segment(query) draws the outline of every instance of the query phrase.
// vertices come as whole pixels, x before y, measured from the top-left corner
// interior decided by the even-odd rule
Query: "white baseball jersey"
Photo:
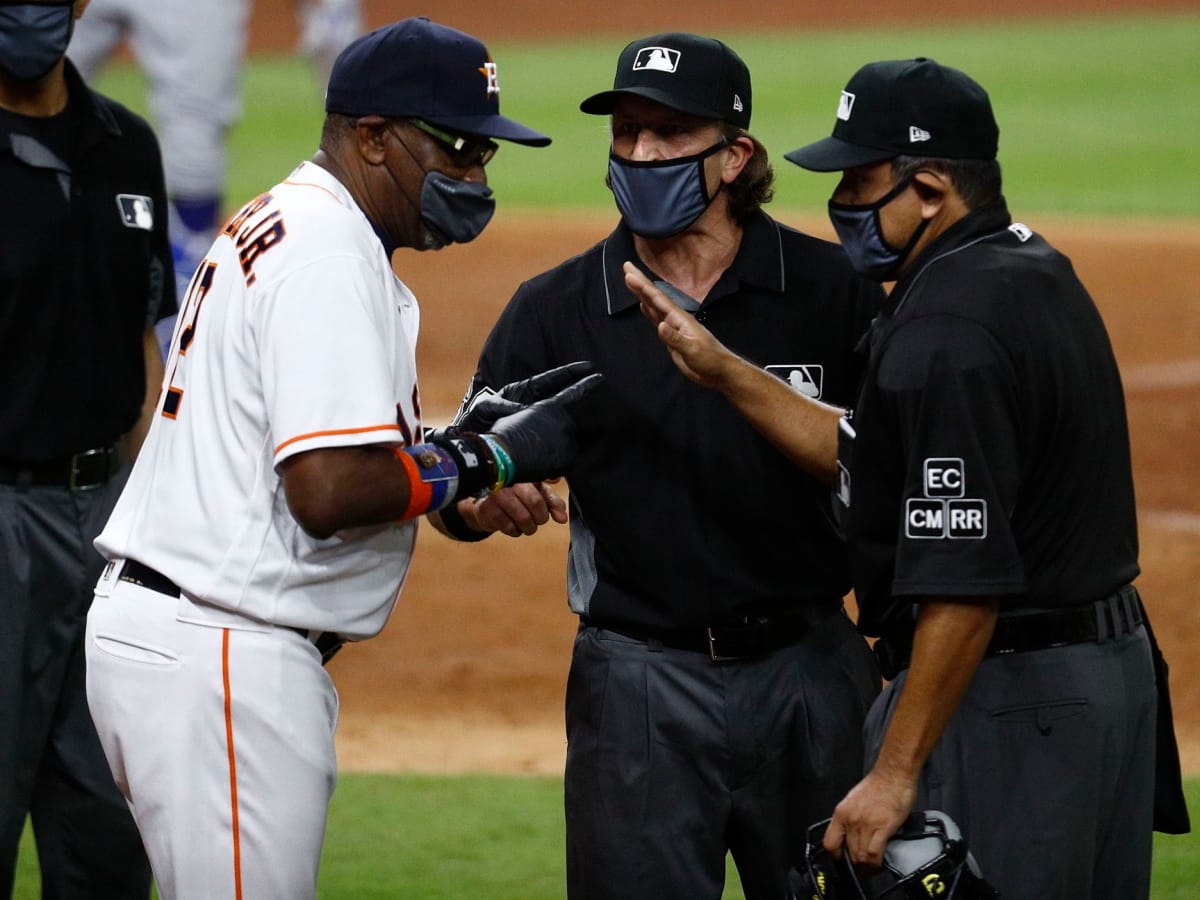
[[[166,575],[191,597],[267,623],[338,632],[353,640],[373,636],[384,626],[408,570],[416,532],[415,521],[354,529],[320,541],[304,532],[289,511],[277,466],[291,455],[320,448],[411,442],[422,434],[414,355],[420,315],[414,296],[394,274],[379,237],[344,187],[318,164],[304,163],[280,184],[248,204],[232,218],[197,271],[179,315],[155,420],[119,503],[95,545],[107,559],[132,558]]]

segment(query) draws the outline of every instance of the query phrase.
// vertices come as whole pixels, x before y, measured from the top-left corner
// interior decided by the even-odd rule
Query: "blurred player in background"
[[[182,298],[198,263],[212,243],[221,218],[228,163],[227,141],[230,128],[240,115],[240,89],[251,4],[250,0],[95,0],[75,30],[67,53],[88,82],[126,39],[148,80],[150,114],[162,144],[170,208],[170,236],[175,265],[177,295]],[[365,31],[360,0],[293,0],[301,31],[298,49],[312,61],[322,94],[334,59],[345,45]],[[174,318],[159,323],[160,344],[168,343]]]

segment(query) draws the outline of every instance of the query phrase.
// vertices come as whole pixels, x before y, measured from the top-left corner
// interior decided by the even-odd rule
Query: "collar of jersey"
[[[781,293],[785,286],[781,237],[778,223],[759,210],[745,226],[740,246],[732,264],[722,275],[706,299],[705,304],[739,290],[742,286]],[[623,221],[603,243],[602,255],[608,313],[615,316],[638,304],[638,300],[625,285],[622,266],[625,261],[632,261],[653,281],[660,277],[648,269],[636,253],[632,234]]]
[[[899,280],[891,292],[884,308],[885,315],[894,315],[903,304],[911,290],[928,268],[940,259],[994,236],[1004,234],[1012,221],[1005,202],[1001,199],[998,203],[973,210],[940,235],[918,255],[908,273]]]

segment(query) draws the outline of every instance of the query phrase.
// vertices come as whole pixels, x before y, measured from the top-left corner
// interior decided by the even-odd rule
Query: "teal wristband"
[[[486,443],[492,454],[496,470],[496,481],[491,489],[493,493],[512,484],[515,476],[515,466],[511,457],[501,443],[496,438],[489,434],[479,435]]]

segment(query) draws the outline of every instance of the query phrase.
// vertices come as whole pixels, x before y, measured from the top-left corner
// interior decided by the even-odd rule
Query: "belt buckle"
[[[103,485],[107,479],[87,484],[79,485],[78,480],[80,473],[80,460],[84,458],[102,454],[108,455],[110,448],[94,448],[71,455],[71,469],[68,482],[68,489],[74,492],[84,492],[94,490]]]
[[[737,660],[742,657],[735,656],[722,655],[717,652],[717,638],[711,626],[706,626],[706,632],[710,656],[711,660],[716,662]]]
[[[710,658],[713,662],[737,661],[757,658],[766,654],[768,650],[765,637],[758,632],[750,633],[749,628],[738,632],[738,625],[720,627],[707,626],[705,630],[707,638]],[[718,652],[718,645],[723,642],[727,648],[732,645],[734,652]],[[721,631],[726,631],[725,635],[721,637]]]

